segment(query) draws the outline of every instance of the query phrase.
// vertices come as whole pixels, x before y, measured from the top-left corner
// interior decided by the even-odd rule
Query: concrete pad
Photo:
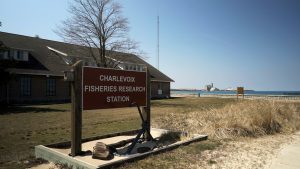
[[[51,146],[36,146],[35,148],[36,158],[42,158],[55,163],[57,162],[61,163],[65,163],[74,168],[90,169],[106,167],[115,165],[120,164],[127,161],[131,161],[135,159],[142,158],[153,153],[157,153],[178,147],[178,146],[188,144],[192,142],[199,141],[208,139],[206,135],[193,135],[191,139],[176,142],[172,144],[157,148],[156,148],[151,151],[143,153],[136,153],[136,148],[144,145],[138,144],[134,149],[132,154],[128,155],[115,155],[113,159],[109,160],[105,160],[93,159],[91,153],[83,156],[72,157],[68,155],[71,151],[70,147],[60,148],[51,148]],[[135,138],[136,135],[120,135],[116,136],[94,140],[87,141],[82,144],[82,151],[93,151],[93,148],[97,142],[102,142],[108,145],[116,143],[121,141],[130,139]],[[151,134],[154,138],[158,138],[164,133],[168,132],[167,130],[151,128]],[[151,142],[146,144],[152,144]]]
[[[271,168],[274,169],[299,169],[299,167],[289,166],[291,165],[281,164],[279,163],[275,165]]]

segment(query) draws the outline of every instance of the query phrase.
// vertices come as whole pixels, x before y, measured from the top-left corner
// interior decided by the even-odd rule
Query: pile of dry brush
[[[153,123],[154,127],[183,131],[186,131],[191,134],[197,133],[200,134],[208,134],[212,138],[217,138],[221,139],[225,138],[244,137],[248,136],[255,137],[268,134],[292,132],[300,129],[300,110],[299,103],[266,101],[258,100],[246,100],[244,101],[237,102],[227,105],[222,108],[213,108],[208,110],[202,111],[191,112],[184,114],[174,113],[154,118]]]

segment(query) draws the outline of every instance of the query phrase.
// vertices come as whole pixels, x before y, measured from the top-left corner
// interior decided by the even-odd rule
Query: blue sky
[[[222,88],[243,86],[247,89],[262,90],[300,90],[300,0],[294,0],[166,0],[118,0],[123,6],[123,15],[129,19],[130,25],[130,36],[140,43],[140,48],[147,53],[148,60],[153,66],[157,66],[156,53],[157,14],[160,16],[160,70],[175,80],[171,88],[202,88],[206,84],[213,82],[216,87]],[[70,16],[67,11],[68,5],[73,1],[61,0],[1,0],[0,20],[2,24],[1,31],[32,36],[38,35],[42,38],[62,41],[53,31],[61,22]]]

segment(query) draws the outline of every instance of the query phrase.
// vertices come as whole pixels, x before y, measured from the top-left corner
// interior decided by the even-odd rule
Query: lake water
[[[202,94],[211,94],[209,95],[218,94],[236,94],[236,91],[215,91],[211,92],[198,90],[171,90],[171,94],[191,94],[198,95],[200,92],[200,96]],[[245,91],[245,94],[254,95],[300,95],[300,91]]]

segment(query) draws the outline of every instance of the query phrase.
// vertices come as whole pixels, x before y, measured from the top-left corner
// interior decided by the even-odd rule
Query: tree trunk
[[[107,67],[106,59],[105,54],[106,54],[106,50],[105,47],[106,49],[105,44],[104,42],[103,49],[103,53],[102,51],[103,57],[103,63],[104,67]]]
[[[103,52],[102,48],[103,48],[101,44],[99,50],[98,48],[100,58],[98,63],[98,60],[97,62],[97,66],[100,67],[104,67],[104,61],[103,56]],[[100,63],[99,64],[99,62],[100,62]]]

